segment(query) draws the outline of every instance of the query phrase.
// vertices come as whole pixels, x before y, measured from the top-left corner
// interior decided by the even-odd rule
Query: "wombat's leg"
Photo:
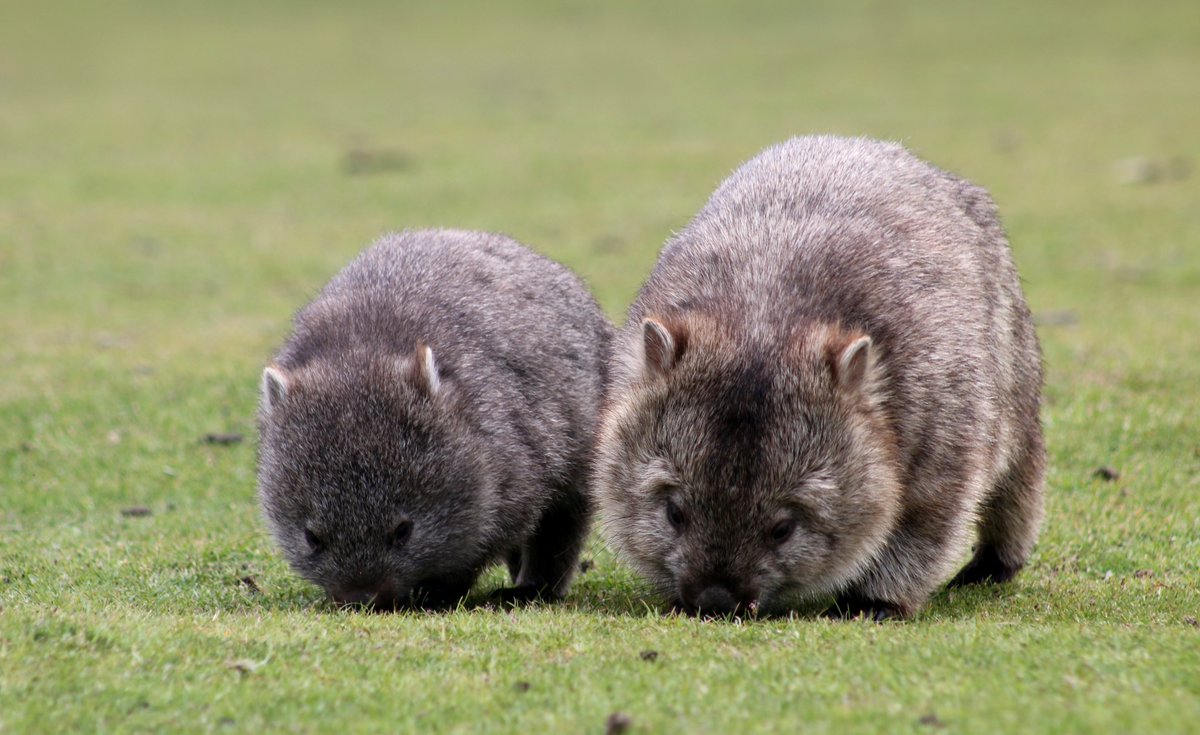
[[[834,605],[823,612],[822,617],[837,619],[853,619],[863,617],[876,622],[881,622],[888,619],[905,617],[904,613],[892,604],[859,598],[849,593],[839,595]]]
[[[856,617],[865,612],[876,620],[909,617],[921,607],[935,588],[945,580],[954,565],[962,556],[969,541],[969,521],[972,517],[963,506],[973,494],[962,488],[981,487],[985,481],[981,475],[951,476],[945,473],[935,481],[930,476],[935,470],[930,470],[926,477],[915,479],[913,488],[928,501],[915,503],[903,512],[887,543],[863,575],[842,592],[830,613],[842,617]]]
[[[512,582],[516,585],[522,565],[522,552],[520,548],[516,548],[509,552],[506,558],[506,565],[509,571]]]
[[[826,611],[827,617],[856,618],[864,615],[877,621],[894,618],[907,618],[922,606],[940,579],[939,568],[945,567],[940,558],[946,555],[958,556],[962,544],[955,544],[951,531],[932,531],[927,528],[915,534],[911,528],[895,531],[895,533],[867,573],[839,595],[833,607]],[[930,525],[911,522],[907,517],[900,523],[914,525]]]
[[[521,554],[521,567],[513,588],[498,591],[493,596],[505,602],[517,602],[536,598],[559,599],[566,593],[577,567],[577,562],[586,538],[590,509],[588,500],[582,489],[584,485],[582,481],[567,485],[559,490],[554,501],[541,517],[536,529]]]
[[[1045,467],[1044,445],[1041,430],[1039,426],[1032,431],[1025,445],[995,488],[990,498],[981,510],[978,541],[973,558],[950,582],[950,587],[986,582],[1002,583],[1011,580],[1023,567],[1029,558],[1038,535],[1043,514],[1043,494]]]

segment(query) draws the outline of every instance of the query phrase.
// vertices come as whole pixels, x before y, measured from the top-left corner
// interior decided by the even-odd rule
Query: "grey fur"
[[[266,518],[287,559],[300,575],[324,588],[334,600],[390,607],[411,602],[438,606],[460,599],[489,562],[507,560],[515,587],[505,597],[560,596],[567,590],[587,531],[590,506],[586,486],[611,326],[579,280],[563,267],[500,235],[449,230],[408,231],[385,237],[341,271],[295,319],[294,331],[264,374],[260,412],[259,494]]]
[[[602,413],[595,470],[605,535],[619,552],[684,609],[728,612],[778,604],[786,593],[838,594],[841,613],[871,612],[877,617],[911,615],[953,572],[978,529],[977,553],[955,582],[1006,581],[1026,563],[1041,525],[1044,447],[1038,414],[1043,371],[1037,339],[994,204],[981,188],[922,162],[897,145],[865,139],[802,136],[768,149],[731,174],[687,227],[668,242],[614,342],[611,383]]]

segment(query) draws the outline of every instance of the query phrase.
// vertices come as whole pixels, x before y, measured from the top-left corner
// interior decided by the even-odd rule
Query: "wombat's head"
[[[478,571],[493,478],[471,446],[469,430],[461,425],[454,382],[441,376],[432,350],[420,344],[413,355],[402,357],[347,354],[334,361],[313,362],[289,372],[275,365],[264,370],[260,410],[259,491],[265,516],[288,561],[299,575],[321,586],[334,601],[387,608],[411,602],[441,605],[466,592]]]
[[[758,610],[789,592],[828,593],[847,583],[879,551],[897,516],[900,494],[893,441],[882,417],[874,350],[867,335],[822,324],[799,329],[787,345],[762,346],[750,335],[738,335],[699,314],[644,319],[640,337],[617,370],[617,384],[602,417],[596,475],[606,534],[618,551],[685,611],[717,614]]]

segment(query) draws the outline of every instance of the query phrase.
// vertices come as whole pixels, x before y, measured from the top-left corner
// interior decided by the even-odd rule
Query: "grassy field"
[[[612,712],[627,714],[631,732],[1187,732],[1200,722],[1200,14],[1195,2],[843,2],[434,4],[278,2],[0,3],[0,731],[603,732]],[[590,568],[564,604],[503,612],[468,607],[446,614],[366,615],[335,610],[289,572],[267,536],[255,504],[253,419],[259,371],[286,332],[292,312],[361,248],[387,229],[439,225],[502,230],[579,270],[618,322],[667,235],[686,223],[721,177],[765,145],[805,132],[865,134],[903,141],[926,158],[986,185],[999,201],[1038,322],[1048,365],[1046,423],[1050,454],[1047,524],[1031,566],[1012,586],[944,593],[906,624],[830,623],[803,609],[792,619],[739,624],[666,617],[636,579],[594,540]],[[238,445],[206,443],[211,432],[244,434]]]

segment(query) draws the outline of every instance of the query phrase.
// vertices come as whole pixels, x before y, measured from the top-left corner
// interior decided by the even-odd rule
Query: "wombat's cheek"
[[[286,545],[281,541],[281,547],[284,557],[295,574],[306,581],[319,587],[328,592],[325,575],[318,564],[314,563],[310,553],[306,551],[301,551]]]
[[[846,565],[833,557],[833,550],[824,543],[800,544],[778,558],[763,571],[765,586],[775,590],[775,598],[796,594],[806,596],[827,592],[841,584],[845,572],[839,571]]]

